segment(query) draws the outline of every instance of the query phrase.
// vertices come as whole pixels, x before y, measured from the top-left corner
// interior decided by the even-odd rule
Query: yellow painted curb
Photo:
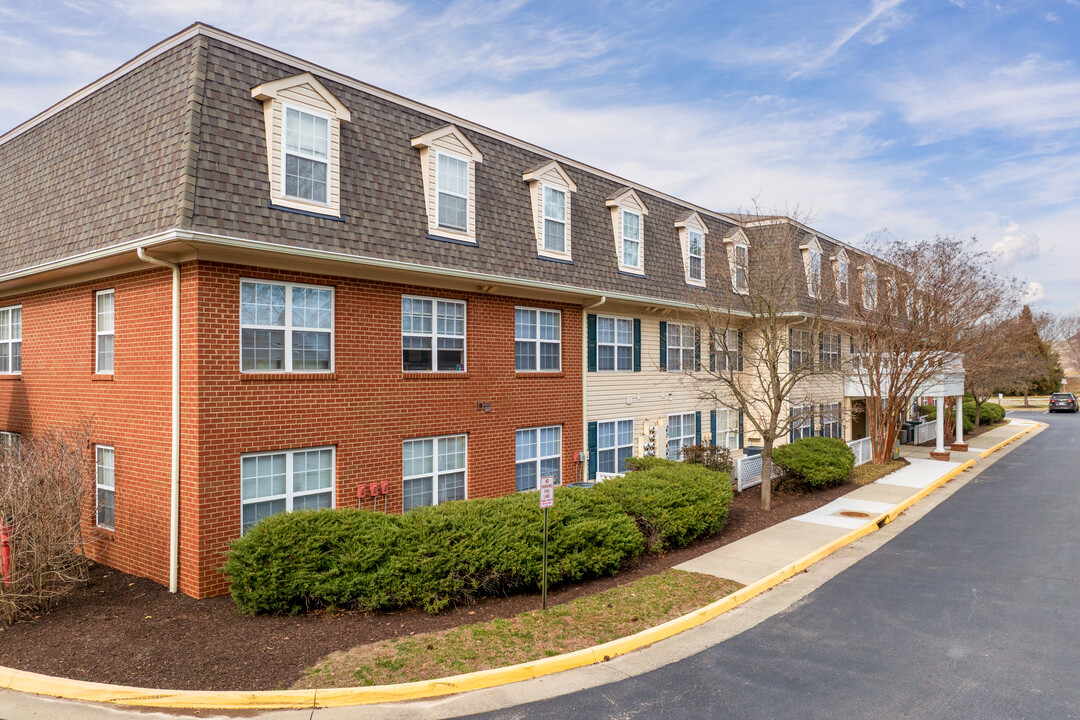
[[[985,458],[1024,435],[1036,429],[1041,430],[1049,425],[1041,422],[1035,421],[1035,423],[1026,428],[1022,431],[1014,435],[984,451],[980,452],[980,458]]]
[[[497,686],[548,675],[605,661],[645,647],[702,624],[748,601],[781,583],[854,541],[875,531],[893,520],[909,507],[975,464],[976,460],[970,459],[892,509],[796,561],[712,603],[687,614],[630,636],[566,654],[511,666],[418,682],[379,686],[289,691],[201,691],[152,689],[78,681],[0,667],[0,688],[66,699],[149,707],[207,709],[285,709],[335,707],[431,698]],[[1038,426],[1032,426],[985,452],[984,457]]]

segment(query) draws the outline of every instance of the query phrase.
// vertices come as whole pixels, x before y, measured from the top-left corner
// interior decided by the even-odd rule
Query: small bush
[[[632,458],[626,463],[631,472],[597,485],[593,492],[610,499],[635,521],[644,536],[647,549],[655,553],[667,547],[684,547],[694,540],[720,532],[725,524],[733,494],[730,475],[708,469],[702,465],[656,458]]]
[[[240,613],[296,613],[313,607],[330,606],[379,610],[418,606],[433,614],[455,603],[465,603],[481,595],[497,595],[539,587],[542,570],[542,515],[535,493],[453,503],[392,515],[345,508],[280,514],[265,519],[232,544],[223,571],[231,577],[230,591]],[[549,583],[555,584],[612,573],[645,549],[642,537],[635,524],[614,501],[587,488],[557,488],[555,505],[549,512]]]
[[[1005,416],[1005,409],[999,404],[987,401],[982,404],[980,415],[980,425],[992,425],[1002,421]],[[975,405],[973,400],[967,398],[963,404],[964,420],[964,432],[970,432],[974,430]],[[920,413],[926,416],[927,421],[936,421],[936,406],[932,405],[919,406]]]
[[[778,465],[798,483],[813,489],[823,488],[844,482],[853,472],[855,458],[851,449],[843,440],[836,438],[811,437],[799,439],[791,443],[773,449],[773,461]]]
[[[730,456],[730,452],[727,448],[705,443],[683,447],[683,458],[684,462],[701,465],[710,470],[731,474],[733,463]]]

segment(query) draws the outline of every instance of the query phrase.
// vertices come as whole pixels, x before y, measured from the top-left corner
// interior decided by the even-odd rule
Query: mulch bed
[[[170,592],[156,583],[95,564],[89,584],[74,590],[51,612],[0,630],[0,665],[81,680],[159,688],[219,690],[263,690],[287,688],[301,677],[303,670],[331,652],[394,637],[444,629],[498,617],[508,617],[540,606],[539,593],[487,599],[433,616],[416,609],[393,612],[314,612],[301,616],[239,616],[229,596],[198,600]],[[726,528],[718,535],[664,555],[643,557],[618,575],[551,590],[548,602],[559,603],[607,589],[665,569],[787,519],[819,507],[856,488],[849,484],[810,494],[774,494],[771,512],[762,511],[757,488],[736,495]]]

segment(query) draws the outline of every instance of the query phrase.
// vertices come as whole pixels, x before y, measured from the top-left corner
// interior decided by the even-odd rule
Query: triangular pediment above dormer
[[[849,263],[848,255],[843,247],[834,257],[835,262],[844,263]]]
[[[463,155],[478,163],[483,161],[482,154],[463,132],[453,124],[449,124],[418,136],[411,139],[411,146],[418,148],[434,148]]]
[[[703,234],[708,234],[709,230],[703,219],[697,211],[691,211],[678,220],[674,224],[676,228],[685,228],[697,231]]]
[[[739,245],[749,245],[749,241],[744,229],[737,227],[728,231],[722,238],[723,242]]]
[[[627,187],[616,191],[609,195],[606,199],[606,205],[609,207],[619,207],[627,209],[635,210],[644,215],[648,215],[648,209],[643,201],[634,188]]]
[[[576,185],[570,177],[557,161],[552,160],[540,164],[530,169],[523,174],[522,179],[527,182],[548,182],[565,186],[571,192],[577,192]]]
[[[804,237],[803,241],[799,247],[803,250],[807,250],[819,253],[822,253],[822,247],[819,240],[816,235],[809,234]]]
[[[351,121],[351,112],[321,82],[310,73],[305,73],[257,85],[251,91],[254,98],[261,101],[276,100],[298,104],[330,115],[343,122]]]

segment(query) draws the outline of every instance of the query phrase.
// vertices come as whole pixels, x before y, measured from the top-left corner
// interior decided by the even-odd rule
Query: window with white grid
[[[738,410],[730,408],[719,408],[716,412],[717,421],[716,426],[717,437],[713,439],[715,445],[726,448],[733,451],[738,449],[739,433]]]
[[[425,506],[430,506],[467,498],[467,436],[462,434],[406,440],[403,444],[403,511]]]
[[[403,370],[407,372],[464,372],[466,368],[466,303],[462,301],[442,300],[430,298],[402,296],[402,334]]]
[[[515,307],[515,368],[518,372],[541,371],[559,371],[561,367],[561,311]]]
[[[634,420],[631,418],[597,423],[597,471],[601,473],[619,474],[626,471],[626,460],[634,456]]]
[[[21,374],[21,333],[22,327],[21,306],[11,306],[0,309],[0,374]]]
[[[246,533],[251,527],[264,518],[283,512],[332,508],[334,504],[334,447],[324,447],[241,455],[241,491],[242,533]]]
[[[240,314],[241,356],[241,370],[245,372],[330,372],[333,368],[333,288],[244,279],[241,283]]]
[[[696,350],[696,326],[688,324],[667,323],[667,370],[675,372],[691,372],[695,370]]]
[[[111,289],[96,292],[96,350],[95,373],[100,374],[112,374],[114,370],[114,293]]]
[[[669,415],[667,427],[667,458],[671,460],[681,460],[683,448],[695,444],[696,430],[696,412]]]
[[[519,429],[515,432],[516,460],[515,474],[517,492],[537,489],[540,476],[553,476],[556,485],[561,485],[562,437],[562,426],[548,426],[535,428]]]
[[[597,316],[597,371],[633,371],[634,331],[634,324],[632,319]]]
[[[95,445],[96,471],[96,525],[108,529],[115,529],[115,454],[113,446]]]

